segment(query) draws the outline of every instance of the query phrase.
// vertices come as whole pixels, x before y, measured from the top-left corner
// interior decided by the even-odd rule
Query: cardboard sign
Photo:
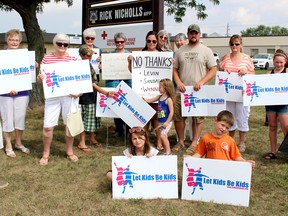
[[[186,86],[186,91],[185,93],[181,93],[181,104],[182,116],[217,116],[218,113],[223,110],[226,110],[226,97],[225,90],[223,86],[221,86],[203,85],[199,91],[194,91],[193,86]]]
[[[135,92],[142,97],[147,99],[156,97],[159,93],[159,81],[164,78],[168,78],[168,79],[172,80],[173,62],[173,52],[133,52],[132,71],[132,87]]]
[[[252,167],[249,162],[230,161],[220,160],[216,160],[200,158],[193,158],[189,157],[184,159],[183,166],[182,189],[182,199],[210,202],[243,206],[249,207],[249,201],[251,185],[251,177]]]
[[[126,156],[112,156],[112,172],[113,194],[113,199],[128,199],[132,198],[155,199],[159,198],[168,199],[174,199],[178,198],[178,183],[177,160],[177,156],[153,156],[149,158],[142,156],[134,156],[130,158]]]
[[[244,93],[243,100],[244,106],[275,105],[283,105],[288,104],[288,76],[287,72],[282,74],[275,74],[253,75],[248,75],[243,78],[243,83]]]
[[[93,91],[92,86],[91,76],[89,62],[88,60],[83,60],[79,61],[65,62],[50,64],[42,64],[40,72],[44,75],[43,86],[45,98],[49,98],[63,96],[71,94],[75,94],[91,92]]]
[[[99,92],[97,92],[96,110],[96,117],[101,117],[116,118],[120,118],[108,107],[107,102],[108,97],[105,95]],[[109,91],[115,91],[115,88],[103,88],[104,90]]]
[[[107,98],[107,104],[112,110],[114,112],[130,127],[138,126],[143,127],[146,125],[153,116],[155,114],[155,110],[152,108],[140,97],[123,81],[122,80],[115,90],[115,93],[113,98]]]

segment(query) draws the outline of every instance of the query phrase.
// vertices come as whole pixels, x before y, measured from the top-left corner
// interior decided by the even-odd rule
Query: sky
[[[288,0],[263,0],[259,1],[245,0],[220,0],[220,5],[214,5],[209,1],[202,1],[206,4],[208,17],[204,20],[197,20],[196,13],[193,9],[188,9],[182,23],[175,23],[173,16],[169,16],[165,15],[164,20],[164,29],[173,35],[181,32],[186,34],[188,25],[195,23],[199,25],[202,33],[211,34],[215,32],[223,36],[227,35],[238,34],[243,30],[260,25],[273,26],[279,25],[279,26],[288,28],[288,15],[287,11],[288,7]],[[56,33],[60,32],[77,35],[81,34],[82,16],[82,0],[74,0],[73,6],[68,8],[66,3],[51,3],[45,4],[43,13],[37,16],[40,27],[48,33]],[[0,28],[0,32],[5,32],[12,28],[24,30],[20,15],[16,12],[4,12],[0,11],[0,17],[1,23]]]

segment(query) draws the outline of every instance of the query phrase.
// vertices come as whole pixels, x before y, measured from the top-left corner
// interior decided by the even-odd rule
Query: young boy
[[[194,155],[190,156],[191,155],[184,155],[184,157],[189,157],[200,158],[204,156],[210,159],[230,160],[239,161],[246,161],[251,163],[253,168],[255,167],[255,161],[243,159],[241,155],[233,138],[227,135],[228,130],[234,123],[234,119],[232,113],[225,110],[220,112],[214,120],[214,131],[205,135],[201,138],[197,147]]]

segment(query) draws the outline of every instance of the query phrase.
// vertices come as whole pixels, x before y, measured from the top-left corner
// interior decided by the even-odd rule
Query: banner
[[[130,127],[138,126],[143,127],[146,125],[153,116],[155,114],[155,110],[150,106],[140,97],[123,81],[122,80],[115,90],[115,94],[114,94],[113,98],[107,98],[107,104],[112,110],[117,115]]]
[[[186,92],[185,93],[181,93],[181,106],[182,116],[217,116],[218,113],[223,110],[226,110],[226,96],[224,87],[222,86],[203,85],[199,91],[194,91],[193,86],[185,86],[186,90]]]
[[[91,77],[89,62],[88,60],[83,60],[79,61],[65,62],[50,64],[42,64],[40,72],[44,75],[43,86],[44,94],[45,98],[49,98],[63,96],[71,94],[75,94],[91,92],[93,91]]]
[[[210,202],[243,206],[249,207],[249,202],[251,186],[251,179],[252,167],[250,162],[246,162],[219,160],[199,158],[185,157],[183,164],[182,191],[182,199]]]
[[[0,53],[0,94],[7,94],[13,90],[18,91],[31,90],[32,86],[30,70],[30,53],[25,49],[16,49],[12,50],[1,50]],[[34,66],[35,64],[35,58],[34,60]]]
[[[173,52],[133,52],[132,71],[132,87],[135,92],[142,97],[149,99],[155,97],[159,94],[159,81],[164,78],[168,78],[172,80],[173,62]]]
[[[96,117],[101,117],[116,118],[120,118],[108,107],[107,102],[108,97],[105,95],[99,92],[97,92],[96,110]],[[109,91],[115,91],[115,88],[103,88],[104,90]]]
[[[238,75],[237,73],[232,73],[217,71],[215,82],[215,85],[221,85],[225,87],[226,101],[239,102],[243,102],[243,77]]]
[[[162,198],[165,199],[178,199],[178,181],[177,160],[177,156],[153,156],[149,158],[142,156],[134,156],[130,158],[126,156],[112,156],[112,169],[113,199],[126,199],[135,198],[152,199]]]
[[[288,104],[288,73],[282,74],[275,74],[253,75],[243,76],[243,83],[244,93],[243,100],[244,106],[250,106],[273,105],[283,105]]]
[[[111,53],[107,54],[103,54],[101,55],[102,73],[102,79],[105,80],[119,80],[132,79],[132,77],[131,73],[128,68],[128,61],[127,59],[130,54],[131,56],[131,53]]]

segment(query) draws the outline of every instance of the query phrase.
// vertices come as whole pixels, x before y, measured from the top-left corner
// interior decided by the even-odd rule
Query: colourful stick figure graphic
[[[229,93],[229,85],[231,85],[233,84],[228,82],[228,78],[224,79],[220,78],[217,74],[218,80],[218,85],[224,85],[225,87],[226,94],[227,93]]]
[[[185,107],[189,107],[188,112],[190,112],[191,108],[192,105],[194,109],[195,107],[196,109],[195,100],[196,99],[198,98],[193,96],[193,92],[189,93],[191,94],[184,94],[184,105]]]
[[[188,187],[193,187],[193,190],[191,194],[193,195],[198,185],[200,190],[203,190],[203,177],[205,177],[209,178],[208,176],[201,174],[202,167],[201,169],[201,167],[197,170],[196,171],[192,168],[189,168],[187,163],[186,162],[186,166],[188,170],[188,176],[186,180],[188,185]],[[194,182],[194,178],[196,179]],[[188,181],[189,178],[189,183]]]
[[[126,184],[126,183],[123,177],[123,172],[127,170],[130,166],[129,164],[125,169],[121,167],[117,167],[117,165],[115,161],[114,164],[117,170],[117,175],[116,180],[118,185],[120,186]]]
[[[244,81],[246,84],[246,94],[247,96],[251,96],[250,102],[252,102],[254,95],[257,97],[259,97],[258,92],[259,89],[262,89],[262,87],[256,85],[256,81],[253,82],[255,83],[247,83],[245,79]]]
[[[124,93],[122,89],[121,88],[121,84],[117,92],[113,95],[113,100],[114,98],[115,102],[111,104],[113,105],[118,102],[118,106],[120,107],[120,105],[124,102],[122,101],[127,101],[126,96],[127,93]]]
[[[102,113],[104,113],[107,107],[108,110],[109,109],[110,109],[105,102],[105,100],[106,102],[108,97],[105,95],[100,93],[100,101],[99,102],[100,108],[104,108],[103,109]]]
[[[196,182],[194,180],[194,174],[198,172],[202,169],[201,167],[197,170],[192,169],[194,168],[189,168],[187,162],[186,165],[188,171],[188,175],[186,180],[188,187],[195,186],[196,184]]]
[[[55,73],[55,69],[52,73],[47,73],[43,70],[42,70],[46,76],[46,85],[49,87],[53,86],[52,87],[52,94],[54,91],[54,86],[57,85],[55,86],[60,87],[58,81],[58,77],[62,77],[60,75],[56,75]]]
[[[122,194],[124,194],[126,187],[127,183],[131,189],[132,187],[133,189],[132,177],[133,175],[137,175],[137,173],[133,172],[131,172],[129,166],[128,166],[124,172],[123,173],[124,177],[125,175],[125,184],[123,185],[123,189]]]

